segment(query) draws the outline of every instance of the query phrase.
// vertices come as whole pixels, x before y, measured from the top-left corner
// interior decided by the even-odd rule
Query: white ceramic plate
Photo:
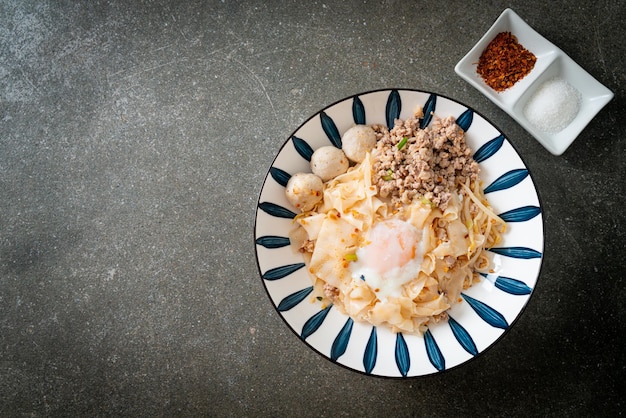
[[[352,96],[328,106],[302,124],[285,142],[272,164],[266,177],[259,197],[255,225],[256,256],[261,277],[272,304],[292,331],[314,350],[331,361],[348,368],[368,375],[403,378],[433,374],[465,363],[495,343],[516,320],[529,300],[536,283],[542,262],[544,241],[542,212],[538,196],[528,169],[511,144],[499,130],[477,112],[454,100],[429,92],[413,90],[379,90]],[[466,132],[466,139],[480,165],[486,195],[496,212],[508,222],[500,247],[491,249],[497,268],[496,274],[488,276],[462,294],[463,301],[450,309],[448,321],[431,326],[424,336],[394,334],[389,329],[355,321],[330,306],[325,309],[312,295],[312,285],[301,254],[290,248],[288,234],[294,227],[292,219],[297,213],[285,198],[285,186],[290,176],[298,172],[310,172],[310,157],[314,149],[331,144],[341,148],[341,135],[354,124],[393,123],[395,118],[407,119],[419,105],[427,116],[431,110],[440,117],[452,115]]]
[[[539,34],[525,22],[511,9],[506,9],[477,43],[455,66],[456,73],[485,95],[513,118],[544,146],[548,151],[555,155],[561,155],[595,116],[613,97],[613,93],[589,74],[560,49]],[[487,85],[476,71],[480,55],[499,32],[510,32],[517,37],[519,43],[534,54],[537,58],[535,66],[529,74],[510,88],[502,92],[497,92]],[[543,132],[535,127],[524,115],[524,107],[535,91],[546,81],[557,76],[564,79],[581,93],[580,109],[574,120],[563,130],[554,134]]]

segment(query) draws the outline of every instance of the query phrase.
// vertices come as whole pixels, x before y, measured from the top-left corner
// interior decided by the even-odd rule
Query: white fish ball
[[[371,151],[376,144],[376,133],[370,126],[364,125],[355,125],[345,132],[342,138],[342,147],[345,154],[351,161],[358,163],[362,162],[365,159],[366,153]]]
[[[313,209],[316,204],[322,200],[323,196],[323,182],[317,175],[310,173],[297,173],[292,175],[287,184],[285,193],[288,201],[295,207],[303,212]]]
[[[333,146],[325,146],[317,149],[312,155],[310,163],[313,174],[319,176],[323,181],[327,181],[347,172],[349,165],[349,161],[343,151]]]

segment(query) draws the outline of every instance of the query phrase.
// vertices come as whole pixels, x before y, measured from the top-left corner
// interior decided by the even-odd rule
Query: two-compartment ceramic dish
[[[613,97],[613,93],[593,77],[559,48],[539,34],[523,20],[512,9],[506,9],[478,42],[455,66],[455,72],[506,112],[543,145],[552,154],[561,155],[596,115]],[[482,53],[491,41],[501,32],[509,32],[516,36],[519,43],[535,55],[537,59],[534,67],[528,75],[506,90],[498,92],[488,86],[477,72],[477,64]],[[546,82],[557,77],[563,79],[580,93],[580,101],[577,115],[564,129],[554,133],[544,131],[528,120],[524,110],[532,96]]]

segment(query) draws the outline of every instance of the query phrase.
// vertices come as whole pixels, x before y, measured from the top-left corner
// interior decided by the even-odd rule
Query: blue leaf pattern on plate
[[[522,281],[517,279],[501,276],[497,276],[489,274],[484,273],[480,273],[485,279],[494,284],[495,287],[503,291],[512,295],[527,295],[532,293],[532,288],[527,285]]]
[[[265,280],[271,281],[281,279],[304,267],[305,267],[305,263],[295,263],[270,269],[263,274],[262,277]]]
[[[320,114],[321,123],[324,131],[331,142],[335,147],[340,148],[342,147],[342,142],[341,137],[335,124],[331,117],[329,117],[323,110]]]
[[[473,157],[476,162],[480,163],[484,161],[494,155],[499,151],[503,144],[505,139],[504,135],[501,134],[497,137],[489,141],[479,148],[475,153]]]
[[[350,317],[348,319],[337,336],[333,342],[331,349],[331,358],[334,362],[345,353],[349,341],[353,326],[354,321]]]
[[[306,321],[303,327],[301,334],[301,338],[304,340],[312,334],[319,329],[329,312],[332,306],[332,304],[325,309],[323,309],[314,315]]]
[[[487,250],[502,255],[509,257],[520,259],[528,259],[541,258],[542,254],[539,252],[533,249],[525,247],[506,247],[502,248],[491,248]]]
[[[508,324],[504,316],[497,311],[486,304],[463,293],[460,294],[468,303],[477,314],[486,322],[490,325],[494,327],[504,329],[508,328]]]
[[[269,249],[280,248],[290,245],[290,241],[289,238],[277,236],[265,236],[256,238],[255,243]]]
[[[304,300],[313,290],[313,286],[311,286],[298,291],[293,293],[281,300],[281,301],[277,307],[278,311],[283,312],[289,310]]]
[[[370,374],[375,366],[377,359],[378,348],[377,345],[377,334],[376,327],[372,327],[372,330],[369,337],[364,354],[363,361],[363,365],[367,374]]]
[[[527,295],[531,293],[532,289],[523,282],[519,280],[507,277],[499,276],[494,283],[495,287],[510,294],[517,295]]]
[[[410,368],[410,358],[408,348],[405,340],[402,333],[397,333],[396,337],[395,356],[396,363],[400,372],[404,378],[406,377]]]
[[[437,95],[431,94],[427,100],[424,106],[423,110],[424,116],[422,120],[420,120],[420,128],[423,129],[429,125],[432,119],[436,107]]]
[[[541,213],[541,209],[536,206],[529,205],[504,212],[498,216],[506,222],[524,222],[529,220]]]
[[[517,170],[512,170],[504,174],[497,179],[490,185],[483,190],[485,194],[493,192],[510,188],[518,184],[527,177],[529,173],[527,169],[515,169]]]
[[[296,215],[294,212],[274,203],[268,202],[263,202],[259,204],[259,208],[270,215],[281,218],[293,219]]]
[[[457,118],[456,123],[464,132],[468,131],[473,121],[473,111],[469,109],[465,111]]]
[[[270,170],[271,177],[279,184],[285,188],[291,176],[290,174],[281,169],[275,167],[271,167]]]
[[[310,161],[313,153],[314,152],[311,146],[304,140],[293,135],[292,140],[295,149],[301,157],[302,156],[305,160]]]
[[[427,354],[430,361],[433,366],[439,371],[445,370],[445,359],[440,350],[434,338],[428,329],[424,334],[424,340]]]
[[[386,119],[387,127],[391,130],[395,123],[395,119],[399,118],[401,111],[402,104],[399,92],[396,90],[392,90],[389,95],[388,100],[386,106]]]
[[[448,316],[448,324],[452,330],[453,334],[462,347],[470,354],[474,356],[478,355],[478,351],[476,346],[470,334],[455,320],[452,317]]]
[[[362,102],[358,96],[355,96],[353,100],[352,110],[354,123],[362,125],[366,123],[366,118],[365,109]]]

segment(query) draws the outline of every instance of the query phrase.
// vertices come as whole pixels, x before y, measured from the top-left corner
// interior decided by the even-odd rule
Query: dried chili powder
[[[517,40],[516,36],[508,32],[501,32],[490,42],[480,56],[477,68],[477,72],[490,87],[497,91],[502,91],[511,87],[528,74],[533,68],[536,62],[536,56],[521,45]]]

